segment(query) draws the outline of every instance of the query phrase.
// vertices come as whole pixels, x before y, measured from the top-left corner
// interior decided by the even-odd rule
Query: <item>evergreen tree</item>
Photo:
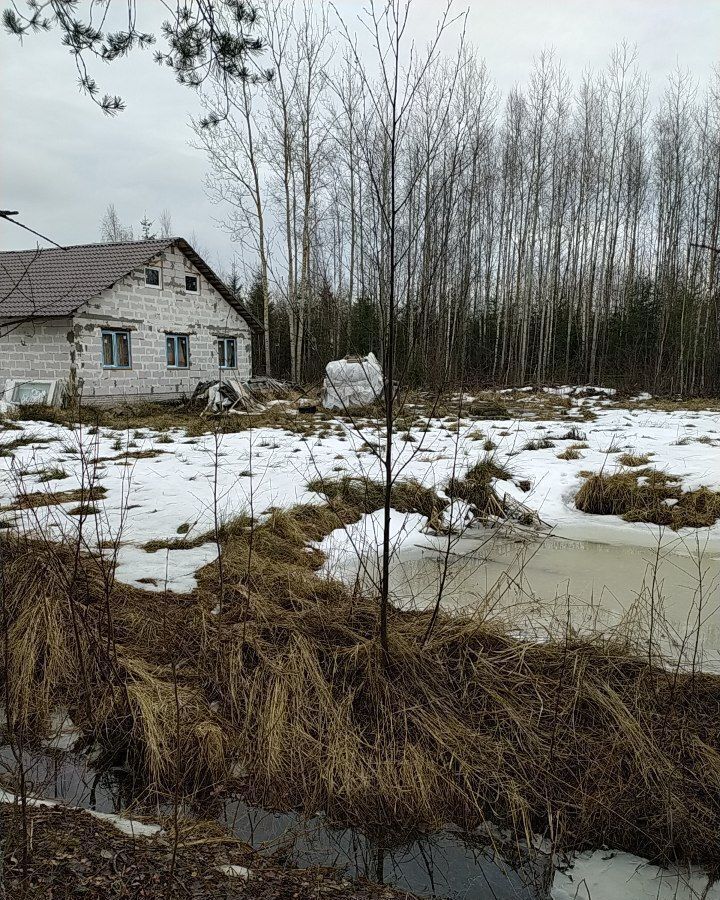
[[[261,40],[253,33],[258,17],[257,7],[243,0],[177,0],[176,5],[166,4],[168,16],[160,29],[167,49],[155,51],[155,62],[172,69],[179,83],[198,88],[210,75],[225,81],[250,82],[270,79],[273,73],[249,67],[264,48]],[[149,5],[146,0],[104,0],[100,26],[95,23],[98,17],[93,15],[96,0],[59,0],[49,3],[26,0],[26,10],[22,13],[16,4],[3,10],[2,21],[7,32],[21,39],[33,32],[55,31],[74,56],[82,90],[108,115],[115,115],[126,107],[121,97],[107,94],[101,97],[98,84],[88,71],[86,60],[96,58],[108,63],[155,44],[158,36],[141,28],[138,23]],[[104,32],[101,27],[111,13],[111,7],[120,7],[128,24],[124,31]]]

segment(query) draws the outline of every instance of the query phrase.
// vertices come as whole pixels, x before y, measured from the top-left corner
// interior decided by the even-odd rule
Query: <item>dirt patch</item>
[[[22,850],[22,831],[19,807],[0,803],[0,831],[4,839],[4,860],[2,884],[7,897],[67,900],[80,896],[93,900],[112,898],[157,900],[161,898],[190,897],[205,900],[252,897],[256,900],[288,900],[308,897],[325,897],[340,900],[370,900],[374,898],[410,898],[408,894],[380,886],[348,882],[340,872],[325,868],[294,869],[283,866],[277,858],[262,856],[209,822],[179,828],[176,854],[173,854],[174,833],[134,838],[82,811],[57,808],[28,807],[32,844],[27,870],[23,873]],[[237,867],[234,875],[225,874],[223,870],[229,866]]]

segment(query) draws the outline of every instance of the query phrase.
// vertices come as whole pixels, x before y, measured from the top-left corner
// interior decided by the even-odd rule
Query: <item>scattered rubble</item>
[[[300,393],[288,384],[266,376],[258,376],[245,381],[232,377],[224,377],[218,381],[200,382],[192,398],[196,401],[207,400],[202,414],[217,414],[221,413],[240,414],[257,414],[263,412],[271,405],[278,402],[292,403],[300,397]]]

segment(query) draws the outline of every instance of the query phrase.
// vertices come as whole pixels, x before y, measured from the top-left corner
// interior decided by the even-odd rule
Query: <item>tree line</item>
[[[462,19],[446,8],[443,22],[460,40],[438,42],[426,56],[403,50],[402,76],[415,85],[404,106],[392,111],[393,90],[378,59],[374,73],[363,61],[373,57],[373,26],[381,7],[369,4],[370,26],[352,30],[327,0],[267,0],[259,10],[250,4],[196,0],[177,9],[162,28],[169,49],[155,55],[180,81],[200,90],[205,113],[194,124],[197,144],[209,155],[208,192],[226,211],[224,225],[242,248],[243,262],[255,275],[243,292],[267,328],[259,356],[267,371],[299,381],[318,378],[329,358],[371,350],[386,356],[389,307],[401,371],[418,383],[471,382],[514,383],[551,380],[602,381],[680,392],[711,392],[720,387],[720,302],[718,295],[720,180],[720,69],[700,88],[691,74],[677,67],[656,100],[631,48],[618,46],[602,71],[588,72],[572,84],[558,59],[546,52],[535,61],[526,84],[501,95],[480,56],[464,38]],[[37,30],[57,30],[77,60],[82,88],[109,114],[123,109],[121,98],[100,95],[83,62],[90,52],[108,63],[156,40],[131,18],[127,29],[108,34],[92,25],[91,6],[82,15],[27,2],[25,11],[5,10],[3,26],[18,38]],[[102,224],[103,239],[128,239],[131,233],[110,208]],[[156,226],[145,217],[141,236],[168,230],[164,215]]]
[[[460,36],[458,53],[443,53],[438,44],[427,57],[405,59],[409,76],[418,80],[401,120],[389,110],[387,91],[369,92],[370,74],[329,6],[269,0],[260,26],[273,79],[259,84],[218,79],[203,95],[206,115],[195,126],[196,142],[208,153],[208,193],[228,210],[225,225],[256,272],[246,298],[267,329],[260,355],[268,371],[298,381],[319,378],[328,360],[345,354],[384,350],[388,284],[393,286],[398,364],[414,382],[433,385],[459,381],[508,384],[548,381],[604,382],[678,392],[708,392],[720,388],[720,302],[718,291],[720,208],[720,71],[702,91],[688,72],[675,69],[655,103],[632,47],[618,46],[602,71],[587,73],[574,85],[552,52],[536,59],[527,83],[501,96],[478,53]],[[391,171],[396,200],[388,205]],[[391,253],[388,208],[394,219]],[[390,126],[398,120],[401,127],[393,140]]]

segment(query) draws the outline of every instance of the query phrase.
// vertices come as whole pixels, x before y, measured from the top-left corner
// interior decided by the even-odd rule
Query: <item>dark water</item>
[[[301,867],[316,865],[340,868],[351,878],[362,877],[425,896],[469,900],[540,900],[548,895],[539,888],[547,864],[542,857],[527,858],[510,866],[489,844],[487,838],[448,831],[403,843],[385,840],[381,843],[358,830],[330,827],[320,815],[307,819],[293,813],[279,813],[251,806],[236,797],[226,797],[218,818],[236,835],[260,851],[274,853],[289,865]],[[129,773],[121,768],[93,770],[85,756],[66,752],[28,752],[25,762],[29,793],[104,812],[119,813],[131,807],[148,815],[169,811],[141,802]],[[8,747],[0,747],[0,775],[13,773],[14,760]]]

